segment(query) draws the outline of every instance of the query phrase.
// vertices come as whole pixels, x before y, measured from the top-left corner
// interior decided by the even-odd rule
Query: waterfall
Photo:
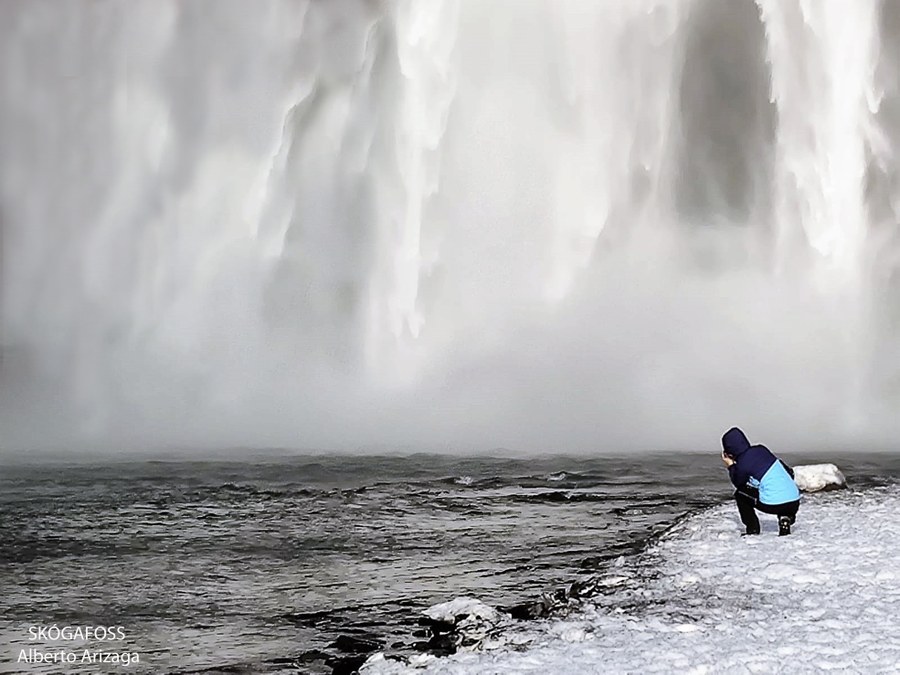
[[[555,450],[692,447],[735,423],[797,443],[882,442],[898,431],[893,411],[900,395],[898,332],[900,176],[893,167],[900,134],[900,16],[891,3],[872,0],[641,0],[595,3],[584,0],[289,0],[48,4],[11,0],[0,8],[4,72],[0,82],[0,225],[2,229],[2,444],[7,447],[273,445],[301,448],[513,448]]]

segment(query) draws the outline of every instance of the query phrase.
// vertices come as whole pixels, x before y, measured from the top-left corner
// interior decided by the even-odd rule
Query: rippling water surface
[[[728,497],[731,491],[715,455],[681,455],[618,459],[557,457],[540,459],[465,458],[425,455],[405,457],[304,457],[241,461],[168,461],[30,465],[6,467],[0,475],[1,633],[10,647],[0,653],[0,671],[16,672],[19,649],[35,646],[28,639],[30,625],[122,625],[127,635],[125,646],[140,654],[140,672],[222,671],[249,672],[297,671],[330,672],[343,653],[334,640],[348,635],[399,651],[412,650],[419,612],[431,604],[470,594],[494,606],[509,607],[597,573],[617,557],[639,551],[647,540],[683,514]],[[888,474],[884,458],[856,459],[849,467],[850,479],[866,485]]]

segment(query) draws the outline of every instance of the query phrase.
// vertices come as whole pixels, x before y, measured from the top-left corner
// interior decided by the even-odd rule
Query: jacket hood
[[[750,448],[750,444],[744,433],[738,428],[734,427],[724,434],[722,438],[722,444],[725,452],[735,458],[738,457]]]

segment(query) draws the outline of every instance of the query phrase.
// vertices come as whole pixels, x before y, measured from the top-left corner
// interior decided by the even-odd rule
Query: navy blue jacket
[[[800,495],[793,478],[793,471],[767,448],[762,445],[751,445],[742,431],[737,428],[732,428],[721,438],[725,453],[731,456],[736,462],[729,467],[730,479],[739,492],[750,488],[754,491],[758,490],[759,501],[765,504],[776,505],[798,500]]]

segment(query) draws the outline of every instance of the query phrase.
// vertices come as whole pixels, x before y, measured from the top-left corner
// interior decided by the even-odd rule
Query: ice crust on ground
[[[897,673],[900,660],[900,624],[894,619],[900,603],[900,517],[900,489],[896,486],[857,493],[845,491],[805,497],[792,536],[778,538],[775,517],[761,515],[762,535],[740,538],[741,525],[731,502],[695,514],[678,524],[634,564],[617,570],[619,588],[563,620],[521,624],[500,638],[448,657],[417,656],[407,665],[377,655],[362,669],[365,675],[407,673],[469,674],[474,673],[769,673]]]
[[[793,466],[795,483],[801,491],[814,492],[829,489],[837,489],[846,487],[846,479],[842,473],[835,464],[827,463],[823,464]]]

